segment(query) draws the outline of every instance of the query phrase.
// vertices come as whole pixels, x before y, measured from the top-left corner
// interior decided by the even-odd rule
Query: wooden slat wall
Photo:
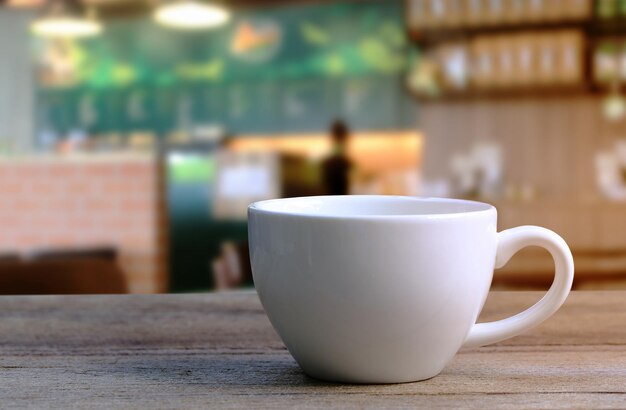
[[[602,97],[596,96],[564,98],[531,98],[504,100],[439,102],[423,104],[420,112],[422,131],[424,136],[423,171],[425,180],[447,177],[450,171],[450,159],[454,154],[467,152],[474,142],[484,140],[499,142],[503,150],[505,182],[517,186],[531,183],[537,190],[537,199],[531,202],[519,203],[503,199],[496,201],[500,214],[500,229],[522,224],[544,225],[559,232],[576,248],[603,250],[621,248],[626,249],[626,204],[609,202],[600,196],[596,183],[595,156],[597,152],[611,148],[617,139],[626,137],[626,121],[608,122],[602,116]]]
[[[601,99],[597,97],[565,98],[447,102],[424,104],[421,109],[421,125],[425,137],[424,174],[427,179],[448,175],[451,156],[455,153],[467,151],[475,141],[486,140],[500,142],[504,151],[506,181],[513,184],[530,183],[538,188],[542,196],[550,199],[574,195],[584,198],[596,195],[594,156],[599,150],[610,148],[617,138],[626,137],[626,120],[611,124],[602,118]]]

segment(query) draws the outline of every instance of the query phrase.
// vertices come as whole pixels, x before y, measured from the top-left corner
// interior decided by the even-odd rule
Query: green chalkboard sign
[[[195,124],[218,123],[234,134],[322,130],[333,117],[344,116],[358,128],[401,128],[406,106],[414,106],[404,90],[403,81],[408,55],[408,45],[404,33],[403,2],[399,0],[342,2],[322,5],[298,5],[238,12],[228,24],[218,29],[198,32],[182,32],[161,27],[149,19],[128,20],[109,22],[101,36],[83,40],[35,40],[39,66],[39,128],[64,133],[81,128],[91,134],[140,130],[163,134]]]

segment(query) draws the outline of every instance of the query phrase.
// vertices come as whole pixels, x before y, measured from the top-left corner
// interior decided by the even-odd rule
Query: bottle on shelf
[[[558,54],[558,44],[555,40],[554,35],[548,34],[540,34],[536,36],[536,44],[538,57],[536,61],[537,63],[537,80],[540,85],[551,85],[556,82]]]
[[[466,89],[468,85],[468,58],[467,45],[464,43],[453,43],[441,47],[439,51],[443,85],[444,89],[457,91]]]
[[[568,0],[563,8],[563,17],[567,19],[574,20],[583,20],[591,17],[592,11],[592,4],[593,0]]]
[[[463,23],[464,15],[464,8],[463,6],[464,0],[440,0],[445,2],[445,14],[444,23],[446,27],[451,28],[456,28],[460,27]]]
[[[526,5],[526,21],[531,22],[539,22],[545,20],[545,8],[547,2],[552,0],[527,0]]]
[[[599,85],[607,85],[614,81],[618,76],[618,69],[617,49],[614,43],[610,40],[606,40],[602,42],[595,48],[593,58],[593,72],[594,82]]]
[[[408,2],[408,23],[410,28],[417,30],[428,28],[427,7],[427,0],[412,0]]]
[[[466,0],[465,4],[464,19],[466,25],[471,26],[478,26],[482,25],[485,21],[485,16],[487,0]]]
[[[513,24],[511,25],[519,24],[523,22],[525,17],[525,6],[526,0],[505,0],[504,7],[504,14],[503,19],[504,23]]]
[[[471,43],[471,75],[472,83],[476,89],[488,89],[493,87],[494,85],[493,79],[495,74],[496,65],[494,49],[492,42],[487,37],[478,37]]]
[[[514,65],[515,63],[513,42],[513,36],[510,35],[506,36],[498,36],[492,40],[495,48],[496,62],[495,66],[496,66],[494,78],[497,87],[506,89],[511,88],[514,83],[514,78],[515,70]]]
[[[429,19],[428,23],[429,27],[436,28],[440,28],[445,25],[447,13],[447,2],[443,0],[429,0],[428,5],[427,18]]]
[[[493,25],[501,25],[505,18],[505,7],[504,0],[487,0],[486,6],[484,11],[485,15],[484,24]]]
[[[569,7],[569,2],[572,0],[548,0],[543,2],[543,9],[544,20],[552,22],[560,20],[564,18],[566,8]]]
[[[513,36],[511,42],[511,47],[513,51],[514,86],[527,87],[536,83],[536,75],[535,71],[537,55],[537,51],[534,45],[534,35],[529,32],[525,32]]]
[[[583,40],[581,32],[572,30],[567,30],[555,34],[555,40],[557,44],[558,54],[558,72],[556,77],[557,81],[563,84],[580,84],[583,79]]]

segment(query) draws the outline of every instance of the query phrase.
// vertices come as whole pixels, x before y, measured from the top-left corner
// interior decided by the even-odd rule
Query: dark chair
[[[115,261],[117,258],[117,252],[114,247],[99,247],[79,249],[52,249],[40,250],[32,252],[27,255],[27,259],[32,260],[62,260],[85,259],[101,259],[111,261]]]
[[[0,263],[9,262],[16,262],[20,260],[21,259],[19,254],[17,253],[0,253]]]
[[[9,295],[75,294],[109,294],[128,293],[123,273],[115,262],[96,258],[77,258],[79,259],[55,260],[39,260],[8,262],[0,263],[0,294]]]

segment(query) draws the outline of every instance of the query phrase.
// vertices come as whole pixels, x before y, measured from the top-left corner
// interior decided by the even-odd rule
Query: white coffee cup
[[[248,209],[250,252],[254,283],[268,317],[293,357],[307,374],[315,378],[341,382],[368,383],[393,383],[423,380],[438,375],[462,346],[477,347],[510,338],[539,324],[554,313],[564,302],[572,285],[574,270],[572,255],[563,239],[552,231],[540,227],[522,226],[498,233],[496,229],[497,211],[492,205],[463,200],[383,196],[323,196],[272,200],[253,203]],[[525,311],[507,319],[486,323],[475,323],[487,297],[494,269],[503,266],[514,253],[527,246],[540,246],[550,251],[556,266],[555,280],[545,297]]]

